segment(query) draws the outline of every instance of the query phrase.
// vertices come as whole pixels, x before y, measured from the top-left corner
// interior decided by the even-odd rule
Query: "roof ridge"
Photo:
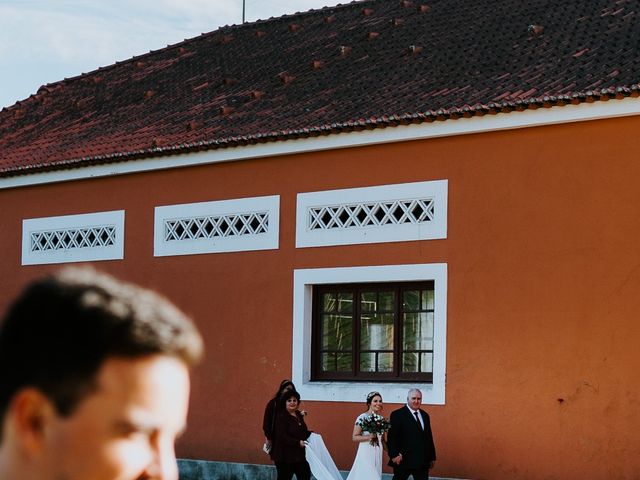
[[[211,147],[228,148],[250,144],[267,143],[279,140],[351,132],[365,129],[391,127],[406,124],[414,124],[457,119],[489,114],[506,113],[538,107],[548,108],[570,104],[579,104],[588,102],[640,96],[640,82],[626,86],[610,87],[563,95],[546,95],[510,101],[481,103],[467,106],[410,113],[382,114],[370,117],[286,130],[276,130],[246,135],[235,135],[221,138],[146,148],[123,152],[116,152],[61,160],[54,165],[44,164],[30,164],[12,167],[8,169],[0,168],[0,178],[12,177],[27,172],[32,173],[70,168],[86,163],[99,162],[115,162],[153,156],[164,156],[179,153],[211,149]]]

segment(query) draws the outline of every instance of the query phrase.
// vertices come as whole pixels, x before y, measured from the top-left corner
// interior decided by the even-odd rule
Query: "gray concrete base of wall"
[[[276,476],[275,467],[271,465],[265,465],[207,461],[197,460],[179,459],[178,462],[180,474],[179,480],[275,480]],[[383,480],[391,480],[392,475],[387,474],[383,474]],[[436,477],[431,477],[431,480],[456,480]],[[348,472],[341,471],[343,478],[346,478]]]

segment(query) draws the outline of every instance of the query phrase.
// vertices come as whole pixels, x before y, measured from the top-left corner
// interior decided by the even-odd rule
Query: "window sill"
[[[423,405],[441,405],[445,404],[444,391],[444,385],[412,383],[372,383],[362,382],[304,381],[294,376],[293,380],[303,400],[316,401],[355,402],[364,403],[368,393],[372,391],[379,391],[385,403],[406,403],[407,394],[409,389],[414,388],[420,389],[423,395]]]

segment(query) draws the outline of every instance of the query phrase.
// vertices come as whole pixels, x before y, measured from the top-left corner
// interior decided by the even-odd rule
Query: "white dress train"
[[[382,476],[382,439],[380,435],[378,437],[378,445],[372,445],[368,442],[360,442],[358,448],[354,462],[349,474],[346,480],[381,480]],[[368,413],[363,413],[356,420],[356,425],[361,418],[368,416]],[[363,432],[364,436],[370,432]]]
[[[309,464],[313,477],[318,480],[343,480],[339,472],[325,445],[321,435],[312,432],[306,443],[305,453],[306,459]]]

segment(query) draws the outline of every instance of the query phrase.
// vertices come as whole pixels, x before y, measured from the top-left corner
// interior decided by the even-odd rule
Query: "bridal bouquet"
[[[387,431],[388,431],[391,425],[387,419],[380,415],[373,413],[358,420],[357,424],[362,428],[363,432],[367,432],[371,434],[376,435],[370,440],[371,445],[378,445],[378,435],[381,435]]]

